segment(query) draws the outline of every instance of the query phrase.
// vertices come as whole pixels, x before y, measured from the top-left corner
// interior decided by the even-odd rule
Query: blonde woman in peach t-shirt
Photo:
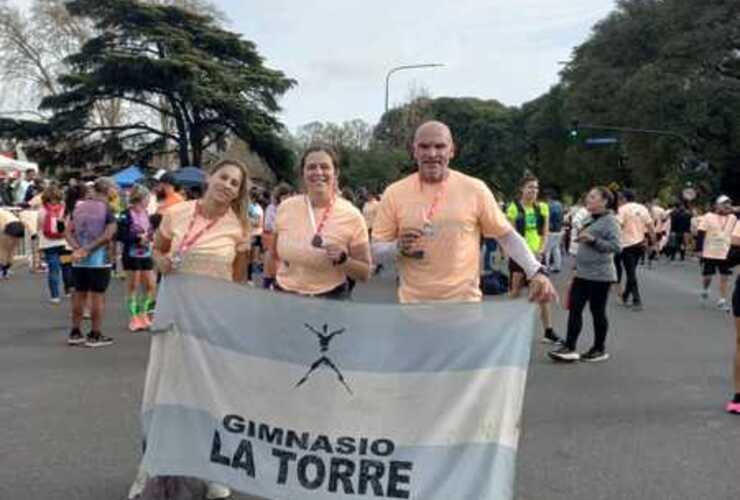
[[[196,274],[226,281],[245,282],[249,245],[249,224],[246,218],[246,204],[248,200],[248,174],[245,166],[238,161],[224,160],[213,167],[208,179],[208,187],[202,199],[178,203],[166,210],[161,224],[155,234],[153,257],[158,270],[165,276],[174,272]],[[127,498],[140,498],[144,500],[158,500],[165,497],[164,491],[194,492],[203,490],[199,479],[174,476],[149,477],[141,466]],[[225,499],[231,496],[231,489],[216,483],[208,483],[206,499]]]
[[[277,212],[272,250],[279,262],[274,289],[290,293],[336,299],[347,299],[350,295],[353,281],[366,281],[370,275],[371,260],[367,226],[361,212],[337,193],[339,173],[337,155],[330,146],[314,146],[305,152],[301,161],[301,173],[306,193],[288,199],[281,203]]]

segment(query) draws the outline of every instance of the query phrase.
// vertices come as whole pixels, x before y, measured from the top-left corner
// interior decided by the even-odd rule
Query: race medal
[[[314,247],[318,248],[322,248],[323,244],[323,239],[321,235],[319,234],[315,234],[311,241],[311,245]]]

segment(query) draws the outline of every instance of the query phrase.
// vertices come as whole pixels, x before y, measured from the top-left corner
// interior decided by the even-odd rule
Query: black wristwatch
[[[340,255],[339,259],[335,260],[333,263],[335,266],[344,264],[348,261],[349,257],[347,253],[343,251]]]

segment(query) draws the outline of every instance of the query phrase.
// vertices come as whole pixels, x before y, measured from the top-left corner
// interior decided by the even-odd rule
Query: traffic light
[[[571,127],[569,131],[569,138],[571,142],[575,142],[578,140],[579,136],[579,121],[574,119],[571,123]]]

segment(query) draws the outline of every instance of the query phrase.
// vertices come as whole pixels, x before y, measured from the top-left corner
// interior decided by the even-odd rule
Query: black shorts
[[[263,244],[262,237],[261,235],[257,235],[252,237],[252,241],[251,243],[252,247],[256,248],[262,251],[263,249]]]
[[[109,285],[111,277],[111,268],[97,268],[73,267],[73,274],[74,287],[77,292],[105,293]]]
[[[728,276],[732,274],[732,267],[730,262],[726,260],[712,259],[705,258],[701,261],[703,262],[702,271],[702,276],[714,276],[719,270],[719,274],[724,276]]]
[[[738,275],[735,285],[733,296],[732,298],[733,314],[735,318],[740,318],[740,275]]]
[[[130,257],[125,255],[122,259],[122,263],[124,271],[150,271],[154,269],[154,265],[152,257]]]

